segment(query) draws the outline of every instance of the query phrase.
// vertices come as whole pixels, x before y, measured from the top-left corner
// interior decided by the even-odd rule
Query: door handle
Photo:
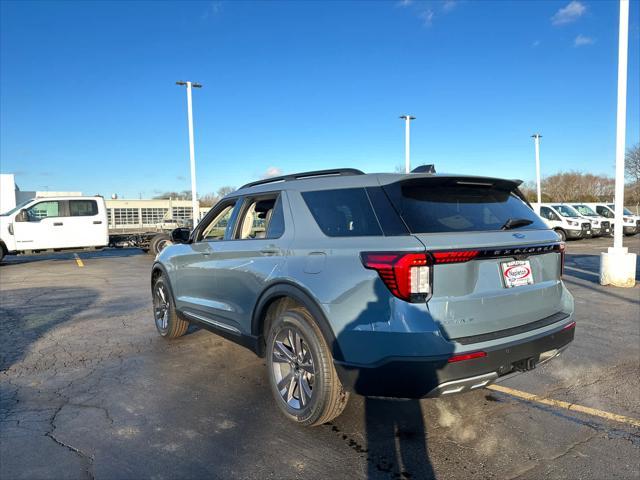
[[[273,256],[279,254],[279,249],[275,248],[268,248],[260,250],[261,255],[266,256]]]
[[[93,224],[102,224],[102,221],[93,221]]]
[[[63,223],[61,222],[55,222],[54,221],[53,226],[63,226]]]

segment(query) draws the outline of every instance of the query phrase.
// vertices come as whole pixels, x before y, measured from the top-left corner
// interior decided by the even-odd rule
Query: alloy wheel
[[[292,327],[288,326],[279,331],[275,337],[271,353],[272,369],[278,391],[283,401],[292,409],[300,410],[306,407],[312,399],[315,380],[315,368],[311,352],[308,343],[300,331]]]

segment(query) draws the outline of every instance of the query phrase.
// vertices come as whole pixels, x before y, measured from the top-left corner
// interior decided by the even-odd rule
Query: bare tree
[[[236,188],[232,186],[222,186],[224,187],[220,187],[217,191],[217,195],[220,199],[233,192],[237,189]]]
[[[625,176],[628,182],[625,189],[625,204],[635,206],[637,212],[640,201],[640,144],[636,144],[636,145],[628,149],[625,156]]]

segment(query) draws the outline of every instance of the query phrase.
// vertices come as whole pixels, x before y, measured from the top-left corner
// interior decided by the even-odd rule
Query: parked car
[[[590,222],[592,226],[593,237],[606,236],[610,236],[612,232],[611,222],[605,217],[599,215],[591,208],[585,204],[577,203],[579,204],[570,204],[579,214]]]
[[[559,354],[574,338],[574,301],[561,279],[565,246],[533,211],[518,189],[519,181],[461,175],[412,174],[365,174],[352,168],[284,176],[250,183],[221,200],[192,231],[177,228],[172,234],[173,243],[160,252],[150,272],[155,326],[164,338],[181,337],[192,322],[246,347],[265,358],[269,382],[276,404],[289,419],[304,425],[319,425],[341,414],[350,394],[408,398],[449,395],[481,388],[510,373],[529,370]]]
[[[561,240],[589,238],[593,236],[591,223],[583,217],[571,206],[557,203],[552,204],[548,203],[539,204],[539,215],[543,218],[547,225],[555,231],[560,236]]]
[[[623,231],[624,235],[631,236],[639,232],[640,232],[640,221],[635,218],[631,212],[625,209],[623,219]],[[596,211],[596,213],[606,218],[610,219],[613,232],[615,212],[613,204],[599,203],[586,203],[584,204]]]
[[[0,216],[0,261],[7,254],[29,254],[47,251],[59,251],[71,249],[102,248],[109,243],[106,209],[104,199],[98,196],[84,197],[51,197],[37,198],[26,201]]]

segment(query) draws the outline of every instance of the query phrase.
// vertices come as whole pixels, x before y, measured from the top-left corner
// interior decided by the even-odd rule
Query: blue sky
[[[613,175],[617,69],[618,3],[614,1],[411,1],[382,2],[103,2],[1,2],[0,10],[0,170],[15,174],[22,190],[77,190],[90,194],[150,197],[160,191],[190,189],[185,92],[175,80],[200,81],[205,87],[193,93],[199,193],[211,192],[224,185],[238,186],[273,171],[291,172],[342,166],[372,171],[391,171],[404,160],[404,126],[398,115],[407,112],[419,117],[412,123],[412,164],[435,163],[439,171],[534,178],[532,132],[541,131],[542,174],[572,169]],[[640,134],[639,31],[640,1],[631,1],[627,146],[638,142]]]

